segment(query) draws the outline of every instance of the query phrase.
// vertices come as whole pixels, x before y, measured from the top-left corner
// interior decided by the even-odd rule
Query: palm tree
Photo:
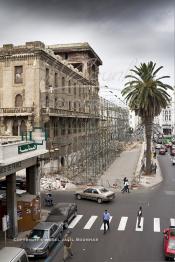
[[[158,73],[163,67],[163,66],[156,68],[156,64],[151,61],[147,63],[141,63],[139,67],[135,66],[135,68],[129,71],[135,74],[130,74],[125,77],[131,79],[125,84],[125,88],[122,90],[122,94],[125,98],[131,110],[136,112],[134,113],[141,117],[141,121],[145,128],[146,144],[146,174],[149,174],[151,171],[151,147],[152,129],[154,117],[159,115],[162,109],[167,107],[167,106],[171,100],[170,96],[167,92],[168,89],[173,90],[171,86],[167,84],[164,84],[161,80],[165,78],[169,78],[169,76],[156,77]]]

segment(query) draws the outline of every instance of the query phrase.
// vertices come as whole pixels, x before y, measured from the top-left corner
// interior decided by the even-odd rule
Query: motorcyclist
[[[51,206],[53,206],[53,197],[51,193],[48,193],[46,196],[45,201],[46,205]]]

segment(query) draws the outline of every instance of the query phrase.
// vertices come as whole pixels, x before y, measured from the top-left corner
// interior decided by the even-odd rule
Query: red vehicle
[[[169,143],[165,144],[166,149],[167,148],[170,148],[172,146],[170,145],[172,144]]]
[[[164,232],[164,241],[163,245],[164,251],[164,255],[166,260],[170,259],[175,260],[175,226],[169,226],[169,228],[164,229],[163,234]]]
[[[170,155],[175,156],[175,145],[172,144],[170,147]]]
[[[165,148],[160,148],[159,153],[161,155],[165,155],[166,151]]]
[[[162,146],[162,148],[164,148],[167,153],[168,149],[166,145]]]

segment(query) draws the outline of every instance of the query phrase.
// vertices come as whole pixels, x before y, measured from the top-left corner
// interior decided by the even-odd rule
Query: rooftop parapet
[[[83,76],[82,72],[75,68],[71,65],[65,60],[60,56],[54,54],[54,50],[52,48],[46,47],[44,43],[40,41],[33,41],[29,42],[26,42],[25,45],[19,45],[15,46],[12,44],[4,44],[3,47],[0,47],[0,56],[3,57],[9,56],[7,57],[25,55],[30,54],[31,56],[33,51],[33,55],[36,49],[36,51],[40,50],[43,51],[47,54],[63,64],[67,67],[69,68],[76,73],[83,77]]]

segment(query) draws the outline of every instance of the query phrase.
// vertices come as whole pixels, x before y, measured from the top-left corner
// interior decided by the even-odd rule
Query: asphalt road
[[[82,262],[108,262],[112,261],[119,262],[126,262],[130,261],[135,262],[139,262],[164,261],[163,251],[163,229],[170,225],[170,219],[174,219],[175,223],[175,166],[172,166],[169,154],[167,152],[167,155],[158,157],[162,173],[164,179],[162,183],[153,188],[133,191],[130,194],[126,193],[118,193],[115,200],[113,202],[100,204],[85,200],[75,200],[72,192],[55,192],[55,200],[61,202],[77,202],[78,208],[78,214],[83,216],[82,217],[72,230],[72,236],[74,240],[73,249],[74,257],[69,261]],[[63,249],[60,244],[55,246],[47,259],[36,260],[38,261],[55,262],[62,261],[63,255]],[[103,230],[99,230],[102,224],[102,215],[105,208],[109,211],[112,217],[110,227],[110,231],[104,235]],[[140,205],[143,207],[143,224],[142,231],[137,231],[136,225],[137,211]],[[90,229],[84,229],[84,227],[91,217],[92,216],[98,216]],[[128,223],[124,223],[124,231],[119,231],[119,224],[126,219]]]

